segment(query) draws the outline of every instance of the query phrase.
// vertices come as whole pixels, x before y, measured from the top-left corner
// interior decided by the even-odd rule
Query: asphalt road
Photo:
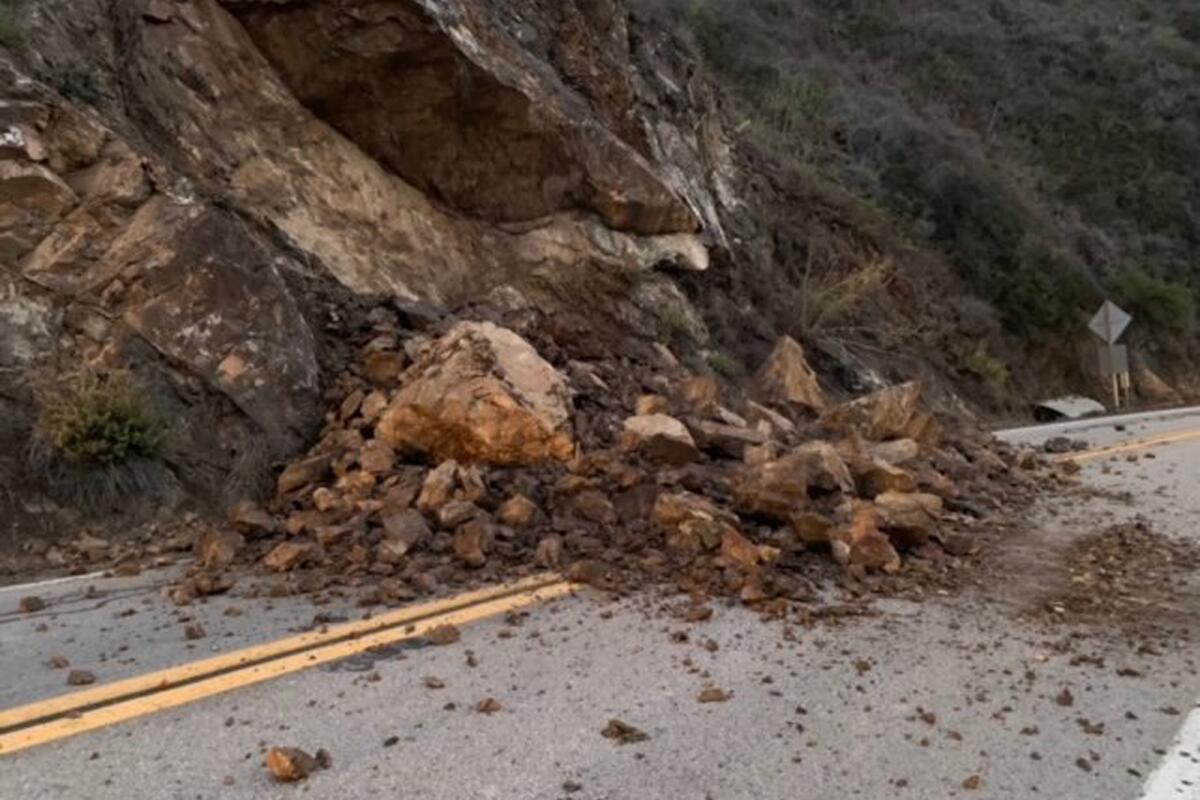
[[[498,617],[465,628],[461,643],[445,647],[405,647],[381,656],[361,656],[0,758],[0,798],[43,798],[453,798],[884,798],[1131,798],[1189,800],[1200,798],[1200,723],[1190,714],[1200,693],[1197,654],[1161,641],[1154,654],[1140,654],[1125,640],[1023,617],[1014,606],[987,595],[878,603],[878,615],[807,628],[766,621],[738,606],[718,606],[711,621],[688,625],[659,612],[666,601],[649,595],[614,603],[590,593],[537,608],[516,624]],[[56,654],[107,681],[290,634],[308,627],[315,612],[356,619],[363,611],[346,606],[315,609],[305,601],[221,598],[182,611],[169,606],[157,585],[170,576],[78,581],[36,588],[51,605],[38,615],[12,615],[23,588],[0,589],[0,709],[65,692],[64,673],[44,666]],[[1194,486],[1200,459],[1199,439],[1154,448],[1155,459],[1098,461],[1084,468],[1093,486],[1136,493],[1133,504],[1099,497],[1082,509],[1031,509],[1031,519],[1066,536],[1141,514],[1170,535],[1194,537],[1200,497]],[[1005,435],[1029,443],[1065,433],[1099,447],[1174,430],[1200,429],[1200,415],[1138,420],[1024,430]],[[263,751],[274,744],[330,751],[334,765],[297,786],[275,786],[260,765]],[[620,745],[600,734],[610,719],[620,719],[647,734],[645,741]],[[715,686],[732,695],[726,702],[699,703],[699,692]],[[182,627],[202,623],[207,638],[188,642]],[[489,696],[503,707],[489,716],[474,709]],[[437,677],[445,688],[428,689],[425,678]],[[1059,703],[1068,688],[1073,705]]]

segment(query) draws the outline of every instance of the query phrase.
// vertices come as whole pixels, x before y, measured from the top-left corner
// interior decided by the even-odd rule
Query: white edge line
[[[1200,414],[1200,405],[1185,408],[1133,413],[1115,416],[1097,417],[1061,422],[1052,422],[1022,427],[994,431],[993,436],[1002,437],[1020,435],[1042,431],[1049,433],[1056,430],[1067,431],[1075,431],[1109,426],[1135,420],[1150,421],[1160,421]]]
[[[1195,754],[1200,747],[1200,707],[1191,711],[1162,761],[1144,784],[1140,800],[1195,800],[1200,797],[1200,764],[1192,757],[1181,755],[1181,750]]]
[[[100,578],[108,574],[109,570],[104,570],[81,575],[66,576],[29,583],[6,586],[0,587],[0,593],[9,593],[19,591],[23,591],[78,581],[95,579]]]

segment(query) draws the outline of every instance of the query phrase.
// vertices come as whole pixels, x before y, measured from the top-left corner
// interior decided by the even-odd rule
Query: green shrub
[[[106,467],[136,459],[158,461],[165,456],[167,427],[144,392],[126,370],[102,374],[87,372],[70,379],[61,391],[44,399],[37,423],[39,436],[53,456],[76,466]]]
[[[1160,338],[1165,335],[1190,335],[1195,331],[1196,315],[1196,304],[1194,292],[1188,287],[1182,284],[1158,278],[1140,269],[1129,268],[1119,274],[1112,284],[1120,303],[1142,324],[1150,330],[1152,336]]]
[[[964,358],[964,366],[970,373],[986,383],[997,387],[1002,386],[1008,381],[1009,371],[1004,362],[990,354],[986,343],[981,342]]]
[[[11,48],[17,48],[22,42],[20,22],[19,17],[23,7],[25,0],[0,0],[0,46]]]
[[[732,381],[740,377],[742,373],[742,369],[738,363],[726,354],[718,351],[709,354],[706,359],[706,363],[713,373]]]

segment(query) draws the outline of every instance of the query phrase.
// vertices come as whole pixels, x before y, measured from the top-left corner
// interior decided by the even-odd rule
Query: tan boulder
[[[229,521],[238,532],[247,536],[259,536],[271,533],[276,529],[276,520],[253,501],[241,501],[229,510]]]
[[[860,493],[863,497],[872,498],[878,495],[890,492],[902,493],[915,491],[917,487],[916,478],[909,472],[893,465],[881,459],[876,458],[867,463],[865,469],[855,470]]]
[[[264,557],[263,564],[267,569],[278,572],[290,571],[308,560],[314,553],[315,545],[310,543],[285,542],[278,545]]]
[[[566,380],[519,335],[488,322],[462,322],[427,348],[403,376],[402,386],[377,424],[376,435],[394,447],[413,447],[439,457],[502,464],[524,464],[569,459],[575,450],[570,428],[569,391]]]
[[[680,465],[694,461],[699,457],[699,452],[691,435],[683,424],[675,418],[662,414],[651,414],[631,417],[625,420],[621,438],[622,449],[638,452],[652,460],[670,464]]]
[[[1141,363],[1134,366],[1132,378],[1135,389],[1139,396],[1155,402],[1177,401],[1179,397],[1178,392],[1165,381],[1146,364]]]
[[[901,560],[890,540],[880,529],[878,512],[871,503],[856,502],[850,523],[834,531],[831,536],[834,556],[842,565],[857,567],[867,570],[880,570],[891,573],[899,571]]]
[[[936,495],[921,493],[911,493],[890,491],[877,496],[874,501],[874,506],[880,526],[889,533],[896,543],[908,547],[920,545],[927,541],[936,530],[944,508],[942,499]]]
[[[778,339],[771,353],[754,378],[754,387],[759,396],[771,402],[793,404],[819,412],[826,408],[827,403],[816,375],[807,362],[802,346],[794,339],[787,335]]]
[[[920,384],[916,382],[908,382],[880,390],[833,409],[824,416],[823,421],[829,426],[853,428],[870,440],[883,440],[901,438],[913,438],[914,419],[920,429],[917,433],[928,435],[928,429],[933,423],[932,418],[918,415],[917,411],[921,393]]]
[[[744,465],[735,475],[732,484],[734,498],[739,510],[786,521],[794,514],[805,510],[812,491],[853,493],[854,483],[849,469],[832,445],[820,440],[805,444],[777,459]]]
[[[197,562],[206,569],[223,569],[231,564],[245,544],[244,538],[234,531],[217,529],[208,529],[199,536],[194,547]]]

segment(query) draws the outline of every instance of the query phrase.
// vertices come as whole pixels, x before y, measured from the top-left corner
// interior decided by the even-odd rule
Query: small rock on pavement
[[[85,670],[71,670],[67,678],[67,684],[73,686],[80,686],[92,684],[96,681],[96,677],[92,672]]]
[[[207,634],[203,626],[199,622],[185,626],[185,638],[190,641],[205,638]]]
[[[451,624],[446,624],[437,627],[428,632],[425,637],[434,645],[441,646],[452,644],[461,640],[461,633],[459,628]]]
[[[479,702],[476,706],[476,712],[488,715],[494,714],[502,710],[503,706],[499,702],[493,698],[489,697]]]
[[[601,732],[603,737],[614,740],[618,744],[627,744],[641,742],[647,740],[649,736],[637,728],[618,719],[611,719]]]
[[[963,790],[974,791],[979,790],[984,783],[980,775],[971,775],[963,781],[962,786]]]
[[[717,687],[709,687],[701,691],[697,699],[701,703],[715,703],[724,702],[730,699],[732,695]]]
[[[65,669],[70,666],[70,662],[66,657],[59,655],[54,655],[47,662],[47,666],[53,669]]]
[[[298,748],[282,747],[273,747],[268,752],[265,759],[266,768],[277,781],[286,783],[303,780],[319,769],[327,769],[333,764],[327,751],[321,749],[313,756]]]
[[[26,596],[19,599],[19,607],[21,612],[26,613],[34,613],[45,609],[46,605],[45,601],[39,597],[35,596]]]

